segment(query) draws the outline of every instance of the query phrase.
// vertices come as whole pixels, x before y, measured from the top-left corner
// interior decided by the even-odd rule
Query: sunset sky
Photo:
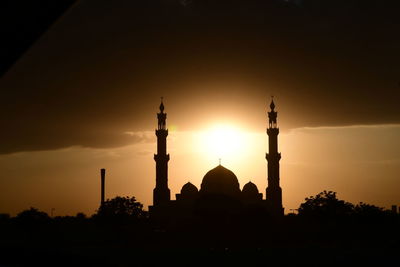
[[[156,115],[162,95],[168,117],[169,186],[173,200],[184,183],[189,181],[199,187],[204,173],[218,165],[218,159],[238,177],[241,187],[250,180],[257,185],[264,198],[267,184],[265,155],[268,147],[266,131],[270,96],[273,95],[278,113],[281,182],[285,212],[296,209],[305,197],[327,190],[338,191],[338,197],[354,203],[365,202],[388,208],[393,204],[400,205],[400,23],[398,1],[358,0],[299,0],[243,1],[169,0],[131,1],[81,0],[69,9],[9,70],[0,80],[1,95],[0,100],[0,213],[14,214],[32,206],[56,215],[94,214],[100,202],[100,168],[106,168],[106,197],[133,195],[147,207],[152,204],[152,193],[155,183],[155,141]]]

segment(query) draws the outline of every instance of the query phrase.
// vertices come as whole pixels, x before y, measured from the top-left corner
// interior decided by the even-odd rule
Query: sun
[[[246,137],[244,132],[238,128],[231,125],[219,124],[211,127],[207,130],[201,133],[199,137],[199,144],[202,150],[210,156],[214,158],[218,158],[223,160],[231,158],[241,154],[245,151],[246,147]]]

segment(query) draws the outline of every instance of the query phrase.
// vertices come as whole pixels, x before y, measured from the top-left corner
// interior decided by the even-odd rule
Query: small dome
[[[235,174],[232,171],[220,165],[206,173],[202,181],[200,192],[207,194],[219,194],[231,196],[236,196],[240,193],[240,189],[238,180]]]
[[[159,108],[162,113],[164,110],[164,105],[162,101],[161,102],[160,107]]]
[[[189,182],[184,185],[183,186],[181,190],[181,194],[184,195],[193,195],[198,193],[198,190],[196,186]]]
[[[242,192],[243,194],[250,195],[258,195],[259,193],[257,186],[253,183],[252,182],[248,182],[248,183],[244,185]]]

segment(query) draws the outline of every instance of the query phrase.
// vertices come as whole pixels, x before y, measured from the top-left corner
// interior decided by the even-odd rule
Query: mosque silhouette
[[[244,210],[250,210],[255,211],[273,216],[281,216],[285,213],[282,204],[282,190],[280,186],[279,163],[281,155],[278,151],[278,139],[279,129],[277,126],[277,113],[275,110],[275,105],[272,98],[270,105],[270,110],[268,114],[269,121],[267,131],[269,142],[269,149],[266,155],[266,159],[268,163],[268,185],[266,189],[266,199],[263,199],[263,195],[254,183],[250,182],[244,185],[241,191],[237,176],[230,170],[224,167],[220,164],[216,167],[206,173],[203,178],[199,191],[196,186],[189,182],[184,185],[179,194],[176,194],[176,200],[171,200],[170,191],[168,187],[168,162],[171,157],[167,153],[167,142],[168,130],[166,126],[166,121],[167,115],[164,111],[165,108],[162,99],[159,107],[160,111],[157,115],[158,121],[158,126],[155,132],[157,139],[157,154],[153,155],[156,163],[156,183],[153,193],[153,205],[149,207],[150,216],[154,218],[166,218],[189,217],[199,215],[231,215],[238,214]]]

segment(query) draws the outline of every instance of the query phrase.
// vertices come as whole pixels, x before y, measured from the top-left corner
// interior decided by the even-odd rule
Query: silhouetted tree
[[[135,197],[122,197],[118,196],[112,199],[107,199],[97,212],[97,215],[101,217],[114,218],[133,218],[135,219],[144,218],[148,215],[143,209],[143,204],[136,201]]]
[[[348,202],[343,201],[338,199],[335,192],[331,191],[324,191],[314,196],[305,199],[305,202],[301,204],[298,211],[299,215],[304,216],[310,217],[325,218],[331,218],[349,215],[351,215],[353,212],[354,205]]]
[[[383,208],[368,204],[361,202],[359,204],[354,207],[354,214],[361,217],[366,217],[370,218],[375,217],[380,217],[386,214],[387,213]]]
[[[46,212],[40,211],[38,209],[31,207],[30,209],[26,210],[23,211],[17,214],[16,219],[17,221],[25,223],[41,223],[49,221],[50,219],[49,215]]]
[[[82,212],[78,212],[76,215],[76,219],[83,220],[87,218],[86,214],[85,214]]]
[[[8,221],[10,219],[10,215],[6,213],[0,213],[0,222]]]

